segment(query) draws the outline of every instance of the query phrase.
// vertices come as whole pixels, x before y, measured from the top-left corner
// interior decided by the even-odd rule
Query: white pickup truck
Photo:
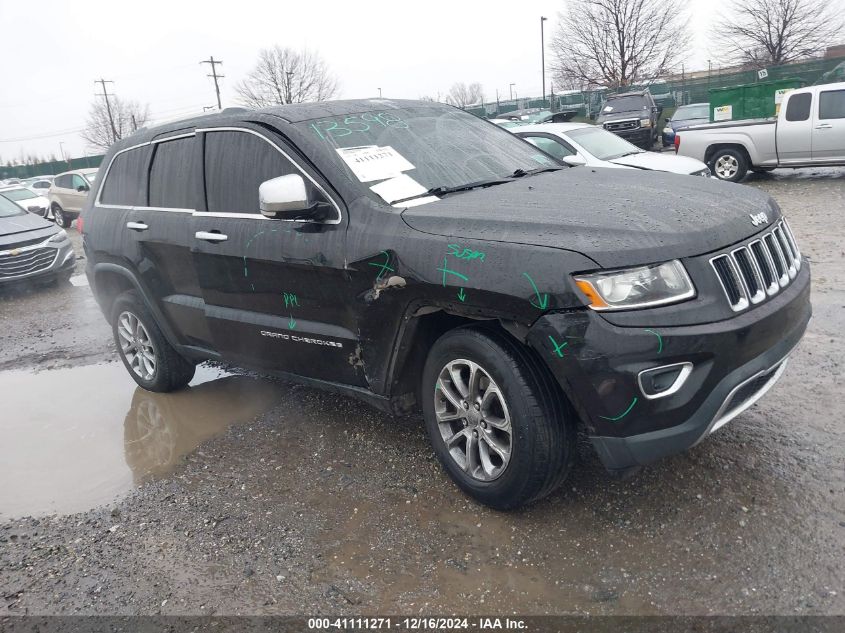
[[[749,169],[756,172],[770,171],[776,168],[788,168],[845,165],[845,82],[799,88],[785,95],[777,117],[731,122],[720,122],[695,126],[681,130],[675,135],[675,150],[677,154],[695,158],[706,163],[717,178],[734,182],[741,181]]]

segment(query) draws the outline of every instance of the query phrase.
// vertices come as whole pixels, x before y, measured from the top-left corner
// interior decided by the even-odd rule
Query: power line
[[[218,75],[216,69],[216,65],[222,65],[222,60],[214,60],[213,56],[210,56],[209,60],[204,60],[199,63],[202,64],[208,64],[211,66],[212,74],[206,76],[213,77],[215,86],[218,108],[221,111],[222,109],[218,79],[226,77],[223,75]]]
[[[106,88],[106,83],[115,83],[110,80],[105,80],[101,78],[93,83],[101,83],[103,90],[103,94],[95,96],[103,96],[105,100],[105,103],[110,124],[112,132],[112,141],[113,143],[117,141],[118,137],[114,122],[108,97],[113,95],[109,95]]]

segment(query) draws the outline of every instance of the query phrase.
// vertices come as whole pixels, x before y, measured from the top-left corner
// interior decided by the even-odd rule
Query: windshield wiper
[[[426,192],[392,201],[390,205],[430,196],[441,196],[447,194],[470,190],[510,182],[512,178],[504,178],[500,179],[491,179],[468,183],[461,185],[449,187],[440,186],[431,188]]]
[[[549,166],[545,167],[541,167],[529,170],[524,170],[520,168],[514,171],[510,178],[518,178],[537,174],[550,171],[555,171],[560,170],[564,168],[563,166]]]

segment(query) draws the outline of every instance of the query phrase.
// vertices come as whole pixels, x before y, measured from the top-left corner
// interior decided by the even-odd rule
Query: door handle
[[[833,125],[824,123],[825,124],[820,124],[815,127],[815,129],[829,129],[833,127],[831,126]]]
[[[138,222],[130,221],[126,223],[126,227],[132,230],[139,231],[145,231],[149,228],[147,224],[143,222]]]
[[[222,242],[227,240],[228,236],[217,231],[199,231],[194,234],[196,239],[204,240],[210,242]]]

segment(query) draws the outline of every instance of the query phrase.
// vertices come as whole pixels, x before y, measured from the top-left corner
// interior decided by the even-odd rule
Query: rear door
[[[349,328],[350,286],[344,264],[344,241],[347,222],[339,203],[327,193],[329,187],[281,137],[265,129],[247,125],[202,130],[207,208],[194,216],[195,261],[203,291],[207,318],[216,349],[234,363],[362,386],[364,377],[352,360],[357,348],[357,335]],[[260,214],[258,191],[260,183],[287,174],[302,174],[312,196],[322,197],[333,204],[337,214],[323,222],[272,220]]]
[[[797,90],[786,94],[786,104],[783,116],[779,118],[776,127],[777,154],[779,163],[784,164],[809,162],[812,158],[812,144],[813,140],[812,115],[814,96],[812,90]]]
[[[201,194],[201,165],[193,131],[179,131],[116,154],[107,174],[100,193],[100,206],[114,206],[125,211],[125,221],[120,229],[130,236],[135,246],[131,256],[133,267],[168,320],[181,345],[208,349],[211,343],[205,319],[205,310],[191,251],[193,240],[191,218]]]
[[[813,162],[840,162],[845,161],[845,88],[834,90],[818,90],[818,106],[814,111],[815,117],[813,129]]]

